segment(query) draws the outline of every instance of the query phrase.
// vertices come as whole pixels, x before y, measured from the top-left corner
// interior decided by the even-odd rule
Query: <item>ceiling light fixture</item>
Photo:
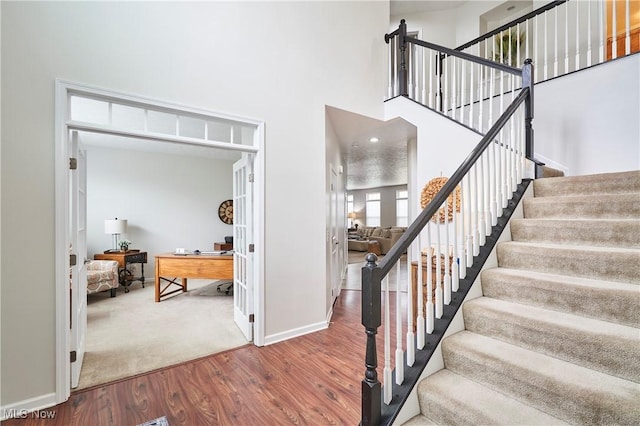
[[[370,137],[370,142],[372,143],[376,143],[380,140],[376,137],[372,137],[371,139]]]

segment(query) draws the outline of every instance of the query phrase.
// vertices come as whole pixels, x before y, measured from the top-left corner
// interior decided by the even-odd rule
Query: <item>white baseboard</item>
[[[32,398],[0,407],[0,422],[11,418],[26,419],[55,419],[55,411],[47,408],[53,407],[58,404],[55,393],[50,393],[38,397]]]
[[[315,324],[311,324],[300,328],[293,329],[283,332],[265,336],[264,345],[268,345],[276,343],[293,338],[301,336],[328,328],[328,322],[324,321]]]

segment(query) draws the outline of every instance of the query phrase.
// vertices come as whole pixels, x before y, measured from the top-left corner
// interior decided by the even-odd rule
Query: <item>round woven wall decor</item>
[[[448,177],[436,177],[438,178],[431,179],[424,187],[421,193],[421,208],[425,208],[430,201],[431,201],[444,185],[448,181]],[[453,210],[454,198],[455,196],[456,208],[456,212],[460,212],[460,187],[458,184],[452,194],[450,194],[447,200],[447,206],[448,220],[452,222],[453,216]],[[445,223],[445,208],[440,208],[438,212],[431,218],[432,221],[438,223]]]

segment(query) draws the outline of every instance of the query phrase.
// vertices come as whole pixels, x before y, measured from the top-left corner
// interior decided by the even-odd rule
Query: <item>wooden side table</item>
[[[369,253],[373,253],[380,257],[381,254],[381,247],[379,242],[375,240],[369,240],[367,249]]]
[[[127,251],[94,254],[94,260],[114,260],[118,262],[119,266],[119,283],[125,288],[125,293],[129,292],[129,288],[133,281],[141,281],[143,289],[144,287],[144,264],[147,263],[147,252],[132,249]],[[141,276],[136,278],[128,267],[128,266],[134,264],[141,264]]]

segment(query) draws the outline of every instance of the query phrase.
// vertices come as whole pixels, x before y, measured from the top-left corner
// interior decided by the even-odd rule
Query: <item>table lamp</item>
[[[124,220],[116,218],[112,219],[105,220],[105,234],[112,234],[113,238],[113,251],[118,251],[118,242],[120,234],[127,233],[127,220]]]
[[[348,215],[348,217],[351,221],[350,227],[353,227],[354,222],[356,218],[356,213],[354,212],[349,212]]]

